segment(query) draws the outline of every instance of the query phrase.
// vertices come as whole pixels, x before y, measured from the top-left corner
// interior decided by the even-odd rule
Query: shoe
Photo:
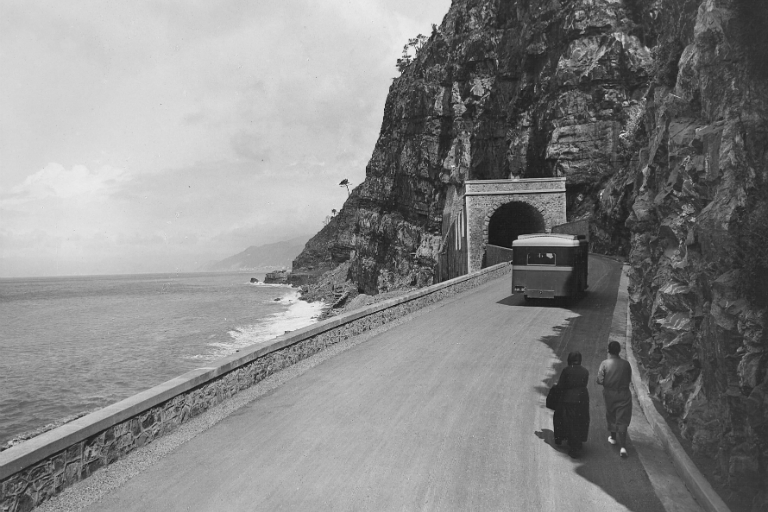
[[[621,448],[620,453],[620,457],[625,458],[628,456],[628,453],[626,449],[625,448]]]
[[[618,442],[613,437],[609,436],[608,438],[608,442],[612,445],[614,445]]]

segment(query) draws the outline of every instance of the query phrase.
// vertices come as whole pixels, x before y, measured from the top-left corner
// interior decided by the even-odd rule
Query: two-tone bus
[[[588,287],[588,243],[583,235],[546,233],[520,235],[512,244],[513,255],[512,292],[524,295],[525,299],[540,298],[575,298],[581,296]]]

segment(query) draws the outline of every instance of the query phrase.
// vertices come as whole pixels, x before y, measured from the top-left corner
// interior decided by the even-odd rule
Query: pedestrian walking
[[[632,395],[629,387],[632,371],[629,362],[619,356],[621,345],[616,341],[611,341],[608,345],[608,358],[601,363],[597,376],[597,384],[602,385],[606,409],[606,416],[607,426],[610,434],[608,441],[611,445],[619,444],[621,457],[627,457],[626,442],[627,430],[631,420],[632,412]]]
[[[557,386],[560,388],[560,399],[554,413],[553,420],[555,443],[559,445],[564,440],[568,441],[570,457],[576,458],[581,454],[583,443],[587,441],[588,437],[590,419],[589,412],[589,397],[587,386],[589,379],[589,373],[587,369],[581,366],[582,357],[579,351],[570,353],[567,360],[568,366],[562,370]]]

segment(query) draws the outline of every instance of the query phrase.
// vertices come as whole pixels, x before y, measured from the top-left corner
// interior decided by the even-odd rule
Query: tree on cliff
[[[424,45],[428,39],[427,36],[420,34],[414,38],[410,38],[407,44],[404,45],[401,58],[397,59],[396,65],[399,72],[402,73],[415,58],[419,51]],[[411,48],[413,48],[413,55],[411,55]],[[433,32],[436,30],[433,24]]]

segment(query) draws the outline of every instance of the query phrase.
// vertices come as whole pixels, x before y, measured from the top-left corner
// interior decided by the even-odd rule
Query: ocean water
[[[234,352],[245,346],[266,341],[314,322],[322,311],[322,304],[299,301],[297,289],[282,285],[250,284],[251,276],[263,280],[263,274],[227,273],[201,273],[8,279],[0,279],[0,444],[17,435],[72,415],[101,408]]]

